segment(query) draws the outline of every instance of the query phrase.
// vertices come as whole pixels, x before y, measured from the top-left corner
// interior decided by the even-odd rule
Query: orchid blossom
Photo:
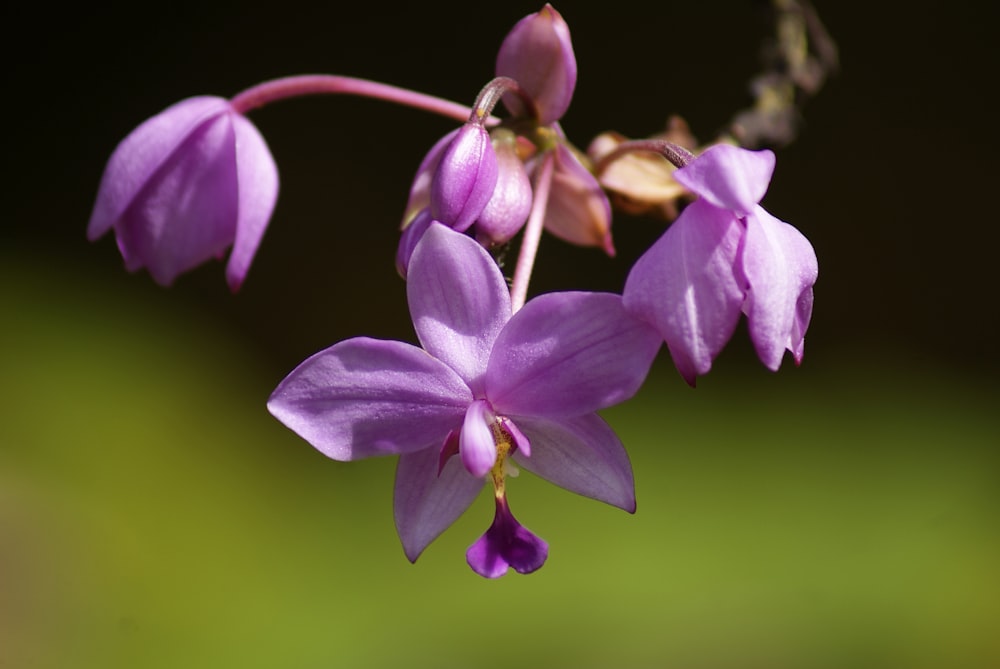
[[[276,389],[267,406],[278,419],[332,459],[353,460],[377,455],[400,454],[395,491],[395,521],[407,557],[412,560],[471,504],[486,480],[492,483],[497,513],[492,527],[466,556],[475,572],[490,577],[500,576],[509,566],[523,573],[539,568],[547,555],[546,544],[516,523],[507,504],[505,482],[512,462],[570,490],[633,512],[635,505],[631,466],[619,439],[595,412],[628,399],[639,388],[661,343],[657,331],[625,313],[620,296],[608,293],[566,292],[538,296],[513,315],[506,282],[490,255],[471,238],[435,222],[418,242],[409,264],[407,295],[414,326],[423,348],[401,342],[356,338],[340,342],[302,362]]]

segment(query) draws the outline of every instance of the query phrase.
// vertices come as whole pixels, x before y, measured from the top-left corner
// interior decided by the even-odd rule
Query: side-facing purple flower
[[[676,180],[700,197],[686,208],[666,232],[634,265],[625,284],[624,301],[629,312],[657,326],[681,375],[693,386],[697,376],[709,372],[712,362],[730,338],[742,313],[746,313],[750,335],[760,360],[771,370],[778,370],[785,350],[791,351],[797,364],[801,361],[813,303],[813,286],[818,276],[818,263],[812,246],[798,230],[768,213],[759,203],[767,189],[774,167],[774,154],[769,151],[750,151],[728,145],[717,145],[673,173]]]
[[[511,93],[503,97],[505,106],[516,116],[530,116],[532,111],[537,115],[536,121],[541,125],[548,125],[560,119],[568,108],[575,88],[577,73],[577,65],[567,24],[560,14],[547,3],[543,9],[520,20],[505,37],[498,53],[495,71],[497,76],[512,77],[531,99],[535,110],[526,109],[523,99]]]
[[[492,482],[497,511],[492,527],[467,552],[468,564],[481,576],[498,577],[511,567],[524,574],[539,568],[547,557],[547,545],[515,521],[507,503],[505,481],[513,462],[565,488],[633,512],[635,503],[631,466],[619,439],[595,412],[630,398],[640,386],[661,343],[657,331],[626,313],[620,296],[606,293],[566,292],[538,296],[512,316],[510,296],[504,278],[489,254],[476,241],[441,224],[431,224],[415,248],[409,264],[407,295],[414,326],[423,348],[400,342],[357,338],[340,342],[303,362],[276,389],[267,405],[272,414],[322,452],[338,461],[399,453],[394,504],[396,526],[407,557],[412,561],[472,503],[486,480]]]
[[[128,271],[135,271],[145,266],[158,284],[170,285],[178,275],[210,259],[219,257],[232,245],[226,271],[227,282],[234,292],[242,284],[268,223],[278,192],[278,172],[266,143],[255,127],[223,98],[204,96],[183,100],[141,124],[119,144],[107,164],[86,233],[92,242],[113,228]]]

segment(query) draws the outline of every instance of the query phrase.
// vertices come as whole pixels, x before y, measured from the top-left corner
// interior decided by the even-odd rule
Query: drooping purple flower
[[[488,577],[500,576],[509,564],[521,572],[534,570],[545,560],[546,545],[512,519],[503,486],[511,461],[567,489],[631,511],[635,503],[631,466],[619,439],[595,412],[631,397],[642,382],[661,342],[656,330],[628,315],[618,294],[576,292],[554,293],[534,298],[513,316],[506,282],[490,255],[474,240],[441,224],[430,224],[409,261],[407,292],[411,314],[422,348],[401,342],[356,338],[341,342],[307,359],[278,386],[267,405],[272,414],[322,452],[338,461],[399,453],[394,504],[396,525],[407,557],[412,561],[471,504],[486,480],[492,481],[498,505],[494,524],[466,556],[474,571]]]
[[[774,154],[769,151],[751,151],[728,145],[717,145],[674,173],[674,178],[700,198],[686,208],[666,232],[634,265],[625,284],[624,301],[628,311],[658,327],[682,376],[693,386],[697,376],[709,372],[712,362],[730,338],[742,313],[746,313],[750,335],[760,360],[770,369],[778,370],[785,350],[791,351],[797,364],[801,361],[813,303],[813,286],[819,273],[816,256],[811,244],[798,230],[768,213],[759,203],[767,189],[774,167]]]
[[[505,37],[498,53],[495,71],[497,76],[512,77],[532,100],[537,122],[541,125],[548,125],[560,119],[568,108],[574,91],[577,75],[577,65],[568,26],[560,14],[551,5],[547,4],[543,9],[520,20]],[[526,109],[524,102],[518,95],[508,94],[503,97],[504,105],[516,116],[529,116],[532,110]]]
[[[267,145],[255,127],[223,98],[203,96],[181,101],[140,125],[117,146],[106,167],[88,227],[88,238],[93,241],[113,228],[128,271],[146,267],[156,282],[168,286],[180,274],[221,255],[232,245],[226,271],[227,282],[234,292],[242,284],[270,218],[278,193],[278,172]]]

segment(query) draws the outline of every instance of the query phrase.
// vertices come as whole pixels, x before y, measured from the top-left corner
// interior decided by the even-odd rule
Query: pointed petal
[[[227,265],[226,274],[230,289],[235,293],[242,284],[268,224],[277,199],[279,187],[278,171],[267,144],[255,126],[243,116],[232,112],[231,116],[235,132],[235,146],[239,204],[235,240]]]
[[[476,400],[470,404],[465,416],[459,441],[459,450],[464,467],[472,476],[482,478],[490,471],[496,462],[497,456],[497,450],[491,426],[496,419],[485,400]]]
[[[630,313],[653,324],[666,342],[678,370],[689,384],[694,385],[696,376],[707,373],[714,359],[731,337],[739,319],[744,293],[733,269],[743,228],[733,214],[699,200],[689,205],[654,245],[641,256],[629,273],[624,292],[624,304]]]
[[[185,141],[190,134],[208,120],[224,113],[230,108],[228,101],[217,97],[201,96],[187,99],[175,104],[141,124],[120,143],[111,156],[102,177],[97,200],[88,225],[88,238],[92,241],[106,233],[122,215],[140,191],[160,167]]]
[[[730,145],[720,144],[710,148],[684,167],[676,170],[673,175],[677,181],[715,206],[735,212],[743,217],[753,210],[766,193],[775,166],[775,155],[769,150],[751,151]]]
[[[182,142],[146,181],[115,224],[118,244],[129,271],[145,266],[160,285],[170,285],[178,275],[208,260],[219,257],[235,240],[238,211],[238,189],[234,130],[229,113],[209,117],[189,133]]]
[[[631,513],[635,511],[635,494],[632,468],[627,454],[620,440],[610,426],[596,414],[587,414],[576,418],[555,420],[537,418],[517,417],[516,421],[531,441],[534,448],[530,458],[519,452],[513,457],[519,466],[569,491],[610,504]]]
[[[626,313],[620,296],[611,293],[560,292],[543,295],[530,300],[509,322],[497,338],[486,374],[486,394],[497,414],[554,417],[580,415],[617,404],[631,397],[641,385],[660,346],[661,339],[654,329]]]
[[[394,497],[394,515],[396,527],[406,555],[411,562],[415,561],[427,546],[458,518],[470,506],[484,486],[484,481],[473,477],[467,472],[458,458],[451,458],[438,473],[438,449],[433,447],[401,455],[397,466]]]
[[[570,243],[581,246],[593,246],[603,249],[610,257],[615,254],[610,230],[612,217],[611,205],[605,192],[598,181],[565,145],[559,144],[555,154],[555,166],[550,195],[545,214],[544,227],[550,233]],[[533,167],[537,168],[538,160],[544,159],[544,154],[534,162]]]
[[[818,265],[815,253],[809,241],[794,227],[776,218],[758,206],[747,219],[746,238],[742,254],[742,269],[749,287],[744,310],[747,314],[749,333],[761,361],[772,370],[779,369],[785,349],[792,352],[797,362],[802,360],[805,333],[811,316],[813,299],[813,287],[818,275]]]
[[[472,398],[468,388],[450,368],[418,348],[401,342],[356,338],[340,342],[314,355],[302,363],[280,383],[268,402],[268,410],[279,420],[329,457],[338,460],[351,460],[386,454],[410,452],[443,442],[449,431],[459,425]]]
[[[496,75],[512,77],[533,100],[540,125],[547,125],[559,119],[568,108],[574,91],[577,75],[577,65],[567,24],[559,13],[548,4],[540,11],[525,17],[516,24],[504,39],[499,51],[496,64]],[[526,116],[528,112],[520,98],[512,93],[503,98],[505,106],[515,115]]]
[[[510,567],[523,574],[531,573],[542,567],[548,556],[548,546],[546,542],[521,525],[511,513],[505,498],[501,497],[496,499],[496,509],[494,521],[486,533],[469,548],[466,555],[468,564],[478,574],[486,578],[497,578],[504,575]]]
[[[408,270],[407,293],[410,311],[419,340],[427,351],[454,369],[478,396],[493,342],[511,314],[510,297],[505,280],[492,257],[474,240],[441,224],[431,224],[414,251]]]

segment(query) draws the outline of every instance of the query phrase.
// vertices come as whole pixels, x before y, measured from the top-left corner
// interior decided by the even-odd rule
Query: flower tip
[[[226,276],[226,281],[231,293],[236,294],[238,293],[245,279],[245,275],[233,273],[227,271]]]
[[[614,258],[616,255],[616,250],[614,246],[612,236],[609,230],[605,235],[603,240],[602,247],[605,252],[609,257]]]
[[[568,26],[562,16],[549,3],[540,10],[521,19],[505,37],[498,53],[495,71],[498,76],[508,76],[516,80],[522,89],[533,101],[538,122],[544,126],[559,120],[568,108],[575,88],[577,73],[577,65]],[[531,112],[518,96],[508,94],[503,97],[504,103],[514,115],[525,115]]]

